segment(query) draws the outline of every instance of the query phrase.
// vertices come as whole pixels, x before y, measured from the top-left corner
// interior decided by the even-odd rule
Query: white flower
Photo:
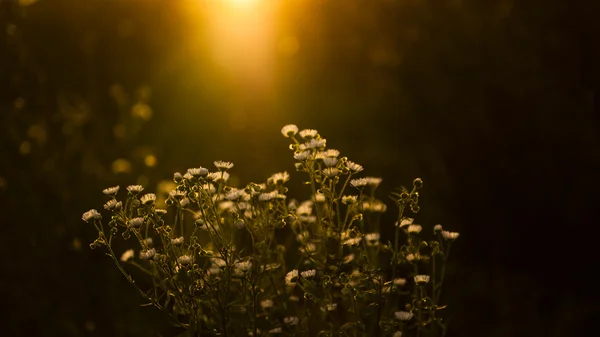
[[[315,276],[316,274],[316,270],[312,269],[313,270],[309,270],[303,271],[300,273],[303,278],[311,278]]]
[[[343,245],[347,245],[352,246],[356,245],[360,243],[362,239],[360,238],[352,238],[345,240],[343,243]]]
[[[140,185],[131,185],[127,187],[127,189],[128,191],[133,194],[137,194],[143,191],[144,188]]]
[[[144,239],[144,244],[145,242],[146,246],[151,247],[153,244],[153,239],[149,237]]]
[[[176,182],[182,181],[183,177],[180,172],[175,172],[173,176],[173,180]]]
[[[260,305],[263,309],[270,308],[273,306],[273,301],[268,299],[260,302]]]
[[[306,150],[304,151],[300,151],[295,153],[294,156],[295,159],[301,161],[305,160],[310,156],[311,152]]]
[[[138,217],[131,219],[129,222],[129,226],[134,227],[141,227],[144,222],[144,218],[142,217]]]
[[[443,230],[442,225],[440,224],[436,224],[434,227],[434,232],[439,232]]]
[[[312,211],[312,207],[313,205],[312,201],[308,200],[300,204],[297,209],[296,212],[298,215],[307,215],[305,216],[311,215]]]
[[[295,269],[286,274],[285,279],[286,284],[289,286],[294,285],[296,284],[295,280],[297,280],[298,276],[298,271],[299,270]]]
[[[349,263],[355,259],[355,254],[352,253],[344,257],[344,259],[343,263],[345,264]]]
[[[216,182],[222,181],[223,182],[227,182],[227,181],[229,178],[229,173],[224,171],[219,171],[221,172],[215,172],[208,174],[208,178],[213,181]]]
[[[413,318],[413,314],[410,312],[403,311],[399,311],[394,313],[396,319],[403,321],[408,321],[412,319]]]
[[[185,196],[186,195],[185,192],[178,190],[173,190],[169,192],[170,197],[171,197],[175,199],[183,199]]]
[[[126,262],[130,260],[134,257],[134,253],[135,254],[133,249],[128,249],[130,250],[126,250],[122,255],[120,259],[122,262]]]
[[[414,279],[415,283],[420,284],[424,284],[429,282],[430,278],[430,276],[426,275],[417,275],[413,277],[415,278]]]
[[[283,323],[286,325],[291,325],[289,326],[297,325],[299,322],[299,318],[295,316],[289,316],[291,317],[286,317],[283,319]]]
[[[276,190],[269,192],[265,193],[261,193],[259,196],[259,200],[262,201],[268,201],[273,199],[277,197],[279,194],[277,190]]]
[[[120,188],[120,186],[113,186],[115,187],[110,187],[103,190],[104,195],[113,196],[117,194]]]
[[[339,170],[336,168],[330,167],[323,169],[323,173],[329,178],[332,178],[338,175],[339,174]]]
[[[164,215],[167,214],[167,210],[158,208],[154,210],[156,211],[155,212],[160,215]]]
[[[244,273],[248,272],[252,267],[252,262],[250,261],[241,261],[237,263],[236,263],[235,267],[240,271]]]
[[[153,193],[148,193],[141,197],[140,201],[141,199],[142,204],[149,205],[151,205],[156,199],[156,195]]]
[[[203,167],[199,167],[195,168],[189,168],[187,171],[191,176],[196,177],[202,176],[208,174],[208,169],[207,169]],[[184,177],[185,179],[185,176]]]
[[[415,233],[419,234],[422,229],[423,228],[419,225],[415,225],[417,224],[413,225],[409,225],[407,230],[409,234],[410,233]]]
[[[178,256],[177,260],[180,264],[185,265],[190,264],[192,261],[192,257],[189,255],[183,255],[179,257]]]
[[[327,304],[326,307],[327,311],[334,311],[337,307],[337,303],[333,303],[331,304]]]
[[[231,162],[221,161],[215,161],[214,164],[217,169],[222,170],[226,170],[230,169],[235,165]]]
[[[300,247],[300,251],[309,254],[309,255],[315,253],[317,249],[316,245],[313,243],[307,243],[306,242],[305,247]]]
[[[219,268],[223,268],[226,267],[226,263],[223,259],[219,258],[210,258],[211,264]]]
[[[406,256],[406,261],[411,262],[415,260],[419,260],[421,259],[421,255],[417,253],[418,254],[408,253]]]
[[[323,194],[317,192],[314,197],[316,203],[322,203],[326,201],[326,196]]]
[[[393,280],[393,284],[397,286],[404,286],[406,283],[406,279],[404,278],[397,278]]]
[[[351,161],[347,161],[346,164],[349,170],[350,170],[356,173],[363,171],[364,167],[360,165]]]
[[[346,205],[350,205],[355,204],[358,199],[358,196],[354,195],[346,195],[342,197],[342,203]]]
[[[140,255],[140,259],[147,260],[152,258],[156,255],[156,251],[155,248],[152,248],[152,249],[141,251],[139,255]]]
[[[282,328],[280,327],[276,328],[275,328],[269,331],[270,334],[277,334],[282,333]]]
[[[360,178],[356,179],[352,179],[350,182],[350,183],[352,186],[357,188],[366,186],[368,182],[369,181],[365,178]]]
[[[190,180],[194,177],[188,172],[186,172],[183,176],[183,178],[187,180]]]
[[[327,157],[322,159],[325,166],[330,167],[337,165],[338,161],[338,159],[333,157]]]
[[[444,239],[449,240],[454,240],[458,238],[460,234],[457,232],[442,231],[442,235]]]
[[[190,201],[188,198],[183,198],[180,203],[180,205],[182,208],[186,208],[189,205]]]
[[[300,145],[300,150],[317,149],[324,148],[326,145],[326,139],[312,139],[307,142]]]
[[[96,210],[94,209],[90,209],[90,210],[84,213],[83,212],[82,218],[85,222],[89,222],[91,220],[100,220],[102,217],[100,213]]]
[[[183,244],[184,240],[184,237],[182,236],[177,238],[172,238],[171,240],[171,244],[176,246],[179,245]]]
[[[115,208],[117,204],[118,203],[116,199],[110,199],[109,201],[105,203],[104,208],[104,209],[109,210],[115,209]]]
[[[369,233],[364,235],[366,241],[370,242],[371,241],[379,241],[380,239],[380,233]]]
[[[305,129],[299,132],[300,137],[304,138],[305,139],[309,138],[313,138],[317,136],[318,135],[318,131],[313,129]]]
[[[394,337],[402,337],[402,335],[403,335],[401,331],[397,331],[391,336]]]
[[[377,187],[382,181],[382,178],[376,177],[366,177],[365,179],[367,180],[367,184],[373,187]]]
[[[400,227],[408,226],[413,224],[414,218],[403,218],[400,223]]]
[[[214,185],[210,183],[207,183],[202,185],[202,189],[210,194],[212,194],[216,192],[216,189]]]
[[[298,132],[298,128],[296,125],[292,124],[287,124],[289,125],[285,125],[281,130],[281,132],[285,137],[289,138],[297,134]]]
[[[239,189],[235,188],[232,188],[230,191],[225,194],[224,198],[228,200],[234,201],[237,200],[245,195],[245,194],[244,190]]]
[[[282,184],[288,181],[289,181],[290,177],[288,173],[286,172],[279,172],[281,173],[276,173],[271,176],[267,181],[268,183],[275,184]]]

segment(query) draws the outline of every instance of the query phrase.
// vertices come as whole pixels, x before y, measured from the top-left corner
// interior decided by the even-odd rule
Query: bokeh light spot
[[[123,173],[127,173],[131,172],[132,168],[131,164],[128,160],[121,158],[116,160],[112,163],[112,169],[113,173],[118,174]]]

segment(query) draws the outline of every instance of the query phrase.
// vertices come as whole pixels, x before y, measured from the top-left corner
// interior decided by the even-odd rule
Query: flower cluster
[[[296,125],[285,125],[280,132],[291,141],[296,171],[301,172],[310,191],[309,199],[301,201],[289,198],[286,184],[292,176],[287,172],[275,173],[262,182],[238,186],[229,185],[230,170],[235,166],[232,162],[214,161],[214,172],[205,167],[195,167],[173,175],[174,189],[163,196],[152,193],[143,194],[144,186],[128,185],[125,198],[119,198],[119,185],[102,191],[109,199],[104,206],[107,216],[93,209],[84,213],[81,219],[95,226],[99,236],[90,246],[94,248],[103,246],[126,278],[146,300],[169,315],[173,323],[200,335],[207,333],[234,336],[252,336],[276,334],[329,335],[352,336],[366,334],[381,336],[444,332],[445,328],[439,301],[449,249],[460,234],[444,230],[439,224],[428,232],[404,212],[419,212],[419,191],[423,185],[422,179],[416,178],[411,189],[403,188],[393,195],[398,213],[396,224],[387,226],[395,233],[393,241],[383,237],[379,215],[388,211],[387,205],[375,196],[382,179],[377,177],[361,177],[363,166],[341,156],[340,151],[327,148],[327,141],[314,129],[299,130]],[[139,268],[152,278],[152,289],[141,289],[127,272],[127,268]],[[123,238],[132,245],[117,257],[112,241]],[[167,209],[158,208],[157,199],[165,197]]]

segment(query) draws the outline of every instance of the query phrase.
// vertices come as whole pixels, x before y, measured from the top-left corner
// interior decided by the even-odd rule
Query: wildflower
[[[285,281],[288,286],[292,286],[296,284],[295,280],[297,280],[298,276],[298,271],[299,270],[295,269],[286,274],[285,279]]]
[[[289,125],[285,125],[281,130],[282,135],[288,138],[295,136],[298,132],[298,128],[296,125],[292,124],[287,124]]]
[[[180,202],[180,206],[183,208],[187,208],[185,207],[189,206],[190,200],[188,198],[183,198]]]
[[[352,238],[348,239],[343,242],[343,245],[347,245],[352,246],[356,245],[360,243],[362,239],[360,237],[358,238]]]
[[[358,188],[366,186],[368,182],[367,178],[359,178],[357,179],[352,179],[350,182],[350,184],[354,187]]]
[[[298,296],[293,295],[292,294],[289,298],[290,301],[294,302],[298,302],[300,300]]]
[[[416,253],[410,253],[406,255],[406,259],[408,262],[412,262],[412,261],[421,259],[421,258],[420,254]]]
[[[214,194],[216,191],[216,189],[214,185],[210,183],[207,183],[202,185],[202,189],[207,192],[211,194]]]
[[[423,182],[421,178],[415,178],[413,182],[413,186],[418,189],[422,187],[423,186]]]
[[[142,204],[146,205],[150,205],[154,203],[156,199],[156,195],[153,193],[148,193],[141,197],[140,201],[141,199]]]
[[[352,171],[356,173],[360,172],[364,170],[363,166],[360,165],[351,161],[347,161],[346,164],[347,168],[351,171]]]
[[[264,309],[271,308],[273,305],[273,301],[268,299],[260,302],[260,306]]]
[[[143,241],[146,246],[151,247],[153,244],[153,239],[149,237],[147,238],[145,238],[144,241]]]
[[[291,317],[286,317],[283,319],[283,323],[286,325],[293,326],[298,324],[299,322],[299,318],[296,316],[289,316]]]
[[[219,171],[221,172],[215,172],[208,174],[208,178],[213,181],[216,182],[227,182],[227,181],[229,178],[229,173],[224,171]]]
[[[406,283],[406,279],[404,278],[397,278],[393,280],[393,284],[397,286],[404,286]]]
[[[334,166],[338,163],[338,159],[333,157],[325,157],[327,158],[323,158],[323,163],[326,165],[324,166],[330,167]]]
[[[231,162],[221,161],[215,161],[214,164],[217,169],[221,170],[221,171],[230,169],[235,165]]]
[[[401,331],[397,331],[391,336],[394,337],[402,337],[402,335],[403,335]]]
[[[382,178],[376,177],[366,177],[365,179],[367,180],[367,184],[373,187],[377,187],[382,181]]]
[[[310,151],[306,151],[306,150],[304,151],[300,151],[295,153],[294,156],[295,159],[301,161],[306,160],[310,155],[311,154]]]
[[[220,258],[210,258],[211,264],[219,268],[223,268],[226,267],[226,261]]]
[[[315,276],[316,274],[316,270],[312,269],[313,270],[309,270],[303,271],[300,273],[303,278],[311,278]]]
[[[334,311],[337,307],[337,303],[333,303],[331,304],[327,304],[326,307],[327,311]]]
[[[328,167],[323,170],[323,172],[328,178],[332,178],[338,175],[339,174],[339,170],[336,168]]]
[[[370,233],[364,235],[365,239],[369,245],[377,245],[379,242],[380,238],[380,234],[378,233]]]
[[[192,179],[194,177],[188,172],[186,172],[183,176],[184,179],[188,180],[188,181]]]
[[[315,202],[320,203],[326,202],[326,196],[324,194],[320,193],[317,192],[314,196]]]
[[[233,201],[237,200],[243,196],[244,196],[245,193],[244,190],[242,190],[235,188],[233,188],[225,194],[224,198],[228,200]]]
[[[343,263],[346,264],[352,262],[355,258],[355,254],[352,253],[344,257],[344,259]]]
[[[413,277],[415,278],[414,279],[415,283],[420,284],[425,284],[429,282],[430,278],[430,276],[426,275],[417,275]]]
[[[318,149],[323,148],[327,145],[327,139],[312,139],[305,143],[300,145],[300,150]]]
[[[181,264],[188,264],[192,263],[192,257],[188,255],[181,255],[181,256],[177,258],[177,262],[179,262]]]
[[[140,254],[140,259],[147,260],[151,259],[156,255],[156,251],[155,248],[150,248],[152,249],[141,251]]]
[[[126,262],[132,259],[133,259],[134,255],[134,250],[132,249],[128,249],[130,250],[126,250],[122,255],[120,259],[122,262]]]
[[[178,190],[173,190],[169,192],[169,196],[172,198],[179,200],[183,199],[185,196],[186,195],[185,192]]]
[[[140,185],[131,185],[127,187],[127,190],[132,194],[137,194],[143,191],[144,188]]]
[[[110,199],[109,201],[104,204],[104,209],[108,210],[112,210],[116,207],[117,203],[118,203],[116,199]]]
[[[275,190],[267,193],[261,193],[259,196],[259,200],[262,201],[269,201],[277,197],[279,193],[277,192],[279,191]]]
[[[282,328],[280,327],[276,328],[275,328],[269,331],[270,334],[277,334],[282,333]]]
[[[167,214],[167,210],[163,209],[158,208],[160,209],[155,209],[155,212],[160,215],[164,215]]]
[[[378,200],[375,200],[371,201],[365,201],[362,203],[362,207],[364,211],[367,211],[379,213],[383,213],[387,210],[387,206],[382,202]]]
[[[458,238],[460,234],[457,232],[442,231],[442,235],[444,239],[449,240],[454,240]]]
[[[442,225],[440,224],[436,224],[434,227],[434,232],[439,232],[443,230]]]
[[[312,213],[312,209],[313,203],[310,201],[305,201],[299,205],[296,211],[297,214],[300,215],[309,215]]]
[[[134,227],[136,228],[142,226],[142,225],[144,222],[144,218],[142,217],[138,217],[134,218],[129,221],[129,225],[130,227]]]
[[[207,169],[203,167],[199,167],[195,168],[190,168],[186,171],[193,177],[198,177],[203,176],[208,174],[208,169]]]
[[[247,273],[252,267],[252,262],[250,261],[241,261],[237,263],[236,263],[235,267],[237,267],[235,268],[243,273]]]
[[[414,220],[414,218],[403,218],[400,223],[400,227],[403,227],[408,225],[412,225]]]
[[[410,312],[403,311],[399,311],[394,313],[396,319],[403,321],[408,321],[412,319],[414,315]]]
[[[304,138],[305,139],[314,138],[318,135],[318,131],[313,129],[305,129],[299,132],[300,137]]]
[[[180,172],[175,172],[173,176],[173,180],[178,183],[183,179],[183,177]]]
[[[357,202],[358,198],[357,196],[351,195],[347,195],[342,197],[342,203],[348,205],[354,204]]]
[[[110,187],[103,190],[103,193],[108,196],[113,196],[117,194],[120,188],[120,186],[113,186],[115,187]]]
[[[102,217],[100,213],[96,210],[94,209],[92,209],[88,211],[84,213],[83,212],[82,219],[86,222],[90,222],[90,220],[100,220]]]
[[[280,173],[276,173],[271,176],[267,181],[270,183],[275,184],[282,184],[288,181],[289,181],[290,177],[288,173],[286,172],[282,172]]]
[[[182,236],[177,238],[172,238],[171,240],[171,244],[176,246],[179,245],[183,244],[184,240],[184,237]]]
[[[422,229],[423,228],[419,225],[409,225],[407,230],[409,234],[410,233],[412,233],[419,234]]]

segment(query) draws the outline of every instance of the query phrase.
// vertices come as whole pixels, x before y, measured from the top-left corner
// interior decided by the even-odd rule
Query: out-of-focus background
[[[93,229],[80,220],[83,211],[103,207],[102,188],[140,182],[149,190],[159,190],[174,172],[224,159],[235,162],[233,181],[259,183],[275,172],[287,170],[297,179],[290,151],[279,130],[286,123],[318,129],[330,145],[366,168],[366,175],[383,177],[380,198],[418,176],[426,182],[418,222],[430,227],[437,223],[462,233],[453,253],[445,296],[451,336],[582,336],[600,313],[596,289],[598,205],[594,204],[600,183],[599,86],[598,1],[435,0],[0,0],[0,301],[2,305],[1,336],[175,336],[162,315],[149,307],[140,307],[141,300],[104,254],[87,246],[96,237]],[[298,183],[290,193],[301,199],[308,194]]]

